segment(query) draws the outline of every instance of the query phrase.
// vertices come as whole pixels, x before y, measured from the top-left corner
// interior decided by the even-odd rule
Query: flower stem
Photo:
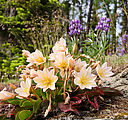
[[[37,94],[33,88],[34,87],[31,87],[31,91],[34,93],[38,100],[39,99],[41,98],[37,95]]]
[[[66,97],[66,93],[65,95],[66,88],[66,84],[68,80],[68,68],[66,71],[66,78],[64,82],[64,100]]]
[[[46,111],[45,112],[44,117],[46,117],[50,111],[51,109],[51,89],[49,89],[50,94],[49,97],[49,105]]]

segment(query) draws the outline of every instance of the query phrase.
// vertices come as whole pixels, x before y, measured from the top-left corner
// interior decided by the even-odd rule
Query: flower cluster
[[[106,30],[104,31],[108,32],[110,25],[111,19],[109,18],[104,17],[100,18],[100,21],[98,23],[98,25],[96,25],[96,28],[100,30]]]
[[[81,32],[83,29],[82,24],[81,26],[81,21],[79,20],[72,20],[70,23],[70,25],[69,30],[70,30],[69,34],[70,36],[78,34],[81,34]]]
[[[54,51],[50,55],[51,66],[45,67],[46,58],[43,55],[40,51],[36,49],[36,51],[32,53],[28,52],[30,51],[23,50],[23,55],[27,57],[27,62],[29,62],[29,64],[23,68],[25,69],[22,70],[21,79],[24,80],[20,82],[20,87],[16,88],[17,87],[13,87],[15,90],[15,94],[5,91],[5,89],[0,92],[0,100],[7,100],[11,98],[13,99],[15,96],[19,99],[25,99],[29,100],[29,104],[31,105],[30,103],[31,101],[33,106],[34,104],[36,107],[33,107],[33,111],[37,108],[38,110],[37,104],[41,103],[42,100],[44,100],[48,97],[49,97],[49,105],[44,115],[46,117],[49,112],[51,109],[51,102],[55,97],[57,93],[59,97],[62,93],[63,91],[63,97],[67,104],[70,99],[69,92],[67,88],[75,89],[79,88],[82,92],[83,88],[85,90],[91,89],[90,90],[94,87],[97,87],[97,84],[96,79],[98,75],[102,80],[105,80],[114,74],[111,71],[111,67],[107,67],[107,63],[104,63],[101,67],[99,64],[100,62],[95,61],[87,55],[83,54],[75,58],[76,45],[74,45],[73,51],[73,55],[71,55],[66,47],[66,40],[62,38],[61,37],[59,42],[58,40],[52,50]],[[40,98],[39,94],[37,90],[39,90],[40,89],[44,91],[42,92],[46,92],[46,96],[45,99],[41,96]],[[89,64],[86,63],[86,61],[82,61],[81,57],[85,57],[90,60]],[[27,103],[22,104],[27,106]],[[54,90],[53,94],[50,93]],[[31,97],[35,96],[35,98],[34,99]],[[58,92],[59,89],[62,92]],[[65,96],[68,94],[68,97]],[[34,83],[34,85],[31,84]],[[38,101],[38,103],[35,102]],[[95,71],[94,73],[92,72]],[[98,74],[93,74],[96,73]]]

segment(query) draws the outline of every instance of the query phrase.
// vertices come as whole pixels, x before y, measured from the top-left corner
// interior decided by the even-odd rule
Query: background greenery
[[[84,30],[80,36],[76,36],[77,39],[79,39],[79,48],[83,49],[82,53],[88,54],[95,59],[100,60],[100,59],[104,60],[104,56],[108,54],[108,53],[117,54],[119,50],[119,47],[121,43],[121,38],[124,33],[128,33],[128,1],[126,0],[0,0],[0,43],[1,47],[0,56],[0,74],[1,80],[13,79],[17,77],[16,72],[17,74],[16,67],[22,64],[26,64],[25,59],[21,54],[21,50],[24,49],[28,50],[32,52],[36,49],[40,49],[47,58],[49,55],[55,42],[61,37],[66,38],[70,52],[72,49],[72,37],[68,35],[68,31],[69,23],[72,19],[77,19],[81,20]],[[105,16],[112,19],[110,30],[107,34],[103,32],[99,35],[97,33],[96,26],[101,16]],[[98,44],[95,44],[96,39],[98,42]],[[127,52],[127,47],[125,47],[125,51]],[[90,39],[92,40],[90,43]]]

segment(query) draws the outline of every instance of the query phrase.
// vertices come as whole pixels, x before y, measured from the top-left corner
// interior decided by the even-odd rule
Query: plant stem
[[[64,82],[64,101],[66,97],[65,91],[66,87],[66,84],[68,80],[68,70],[66,70],[66,78]]]
[[[38,100],[39,99],[41,98],[37,95],[37,94],[33,88],[34,87],[31,87],[31,91],[34,93]]]

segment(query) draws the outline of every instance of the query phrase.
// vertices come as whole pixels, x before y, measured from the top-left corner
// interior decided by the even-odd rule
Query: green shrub
[[[26,64],[26,59],[23,55],[22,57],[22,51],[19,47],[18,49],[18,46],[13,46],[9,43],[6,43],[2,45],[0,55],[1,55],[0,58],[0,70],[1,72],[0,77],[1,81],[7,81],[7,80],[19,78],[18,77],[17,67],[21,65]],[[32,51],[32,49],[31,45],[29,45],[30,47],[30,51]]]

